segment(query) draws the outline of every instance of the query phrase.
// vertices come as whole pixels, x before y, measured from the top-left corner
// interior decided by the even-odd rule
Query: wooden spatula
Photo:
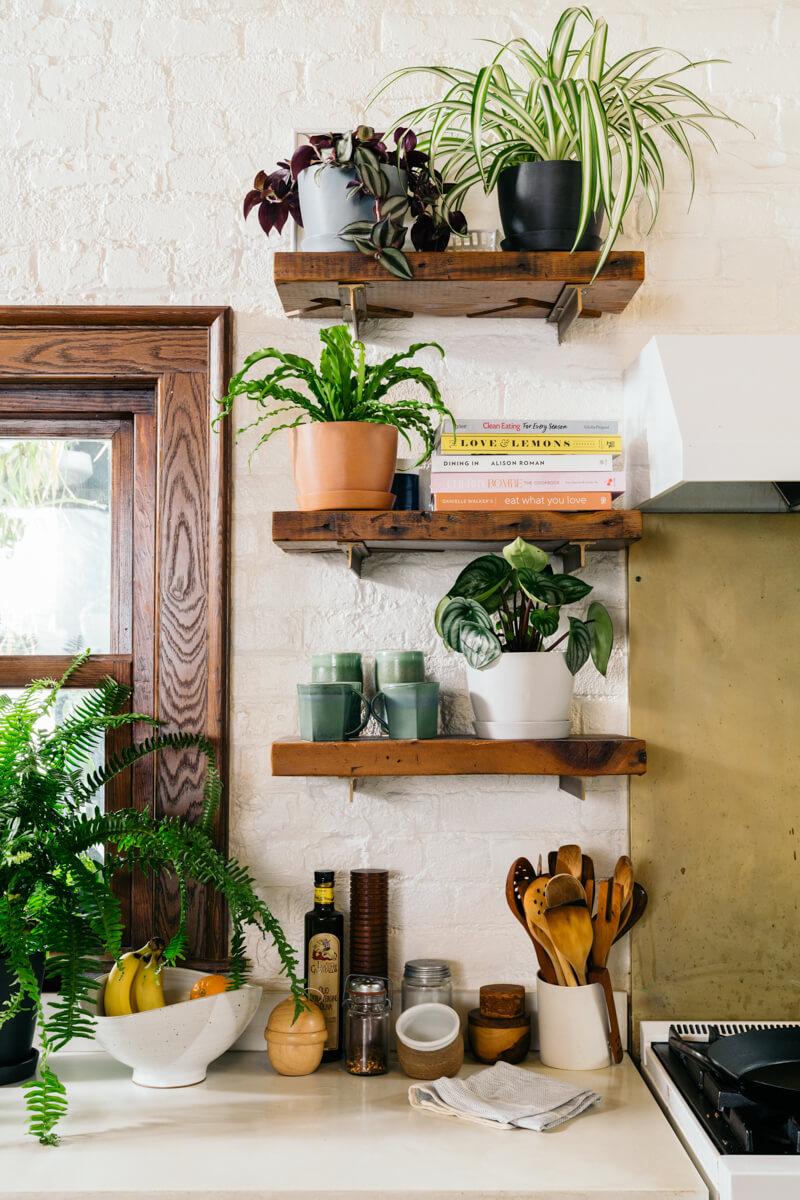
[[[591,955],[591,968],[588,973],[588,982],[598,982],[603,989],[609,1021],[609,1045],[612,1061],[618,1063],[622,1061],[623,1050],[611,980],[606,964],[611,947],[618,931],[622,901],[622,885],[611,880],[602,880],[598,883],[597,892],[598,909],[594,919],[594,937]]]
[[[579,984],[586,984],[586,965],[591,949],[593,938],[592,920],[586,905],[585,894],[579,879],[566,877],[554,876],[545,888],[545,919],[548,931],[556,951],[565,958],[575,972]]]
[[[597,912],[593,921],[594,935],[591,958],[593,967],[602,968],[606,966],[611,947],[618,932],[622,907],[622,898],[623,894],[621,885],[614,880],[600,880],[597,887]]]
[[[525,930],[535,949],[540,970],[544,979],[554,985],[559,982],[553,959],[542,944],[531,932],[525,915],[524,896],[526,890],[537,876],[532,865],[526,858],[518,858],[512,864],[507,875],[505,893],[509,908]]]
[[[568,961],[561,956],[553,943],[545,917],[545,891],[550,876],[539,876],[527,887],[524,898],[524,910],[531,937],[540,942],[551,961],[555,970],[557,983],[561,985],[574,986],[576,981]]]

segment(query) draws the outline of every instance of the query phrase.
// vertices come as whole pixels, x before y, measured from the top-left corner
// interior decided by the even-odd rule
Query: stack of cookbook
[[[433,511],[504,511],[509,509],[532,510],[592,511],[612,508],[612,500],[624,490],[623,475],[618,456],[623,448],[616,420],[558,420],[466,419],[441,428],[431,463],[431,494]]]

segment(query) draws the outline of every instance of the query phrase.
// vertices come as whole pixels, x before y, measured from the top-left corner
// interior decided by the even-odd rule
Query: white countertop
[[[24,1134],[23,1094],[17,1085],[0,1089],[0,1199],[5,1200],[134,1200],[149,1195],[165,1200],[277,1200],[370,1198],[446,1200],[583,1200],[597,1196],[625,1200],[706,1200],[708,1193],[633,1064],[585,1073],[550,1072],[531,1058],[527,1066],[598,1090],[604,1103],[553,1132],[502,1131],[412,1111],[407,1102],[408,1079],[396,1068],[384,1078],[360,1079],[348,1075],[338,1063],[325,1066],[312,1076],[290,1079],[273,1074],[263,1053],[235,1052],[212,1064],[204,1084],[183,1089],[155,1090],[134,1086],[128,1069],[100,1053],[61,1055],[56,1066],[69,1091],[69,1108],[59,1148],[43,1147]]]

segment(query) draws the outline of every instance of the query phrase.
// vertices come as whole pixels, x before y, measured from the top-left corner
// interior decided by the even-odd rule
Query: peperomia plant
[[[599,672],[605,675],[613,642],[613,626],[607,610],[598,602],[590,603],[585,620],[570,615],[567,630],[547,645],[544,641],[558,632],[562,606],[582,600],[593,588],[572,574],[554,574],[544,550],[518,538],[504,548],[502,556],[491,554],[479,556],[463,570],[435,610],[435,628],[447,647],[463,654],[470,666],[480,670],[487,668],[506,652],[549,652],[566,642],[566,665],[574,676],[590,656]]]
[[[431,165],[428,154],[418,149],[415,132],[399,126],[393,133],[394,147],[388,147],[383,134],[363,125],[351,132],[315,135],[296,150],[290,161],[282,160],[273,173],[259,172],[244,200],[244,217],[257,207],[259,221],[264,232],[281,231],[290,215],[299,226],[303,224],[298,193],[298,177],[304,170],[332,168],[355,171],[355,178],[347,185],[353,196],[368,196],[374,200],[374,220],[351,222],[342,229],[339,236],[353,243],[360,252],[373,257],[399,278],[412,278],[412,273],[402,249],[406,235],[405,220],[410,219],[410,238],[416,250],[443,251],[454,233],[462,236],[467,230],[466,218],[446,198],[452,187]]]

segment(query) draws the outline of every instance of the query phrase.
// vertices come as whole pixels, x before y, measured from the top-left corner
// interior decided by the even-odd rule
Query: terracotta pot
[[[398,433],[394,427],[366,422],[312,422],[298,427],[290,432],[293,475],[297,493],[298,508],[304,512],[330,509],[392,509],[395,500],[391,487],[396,465]]]

